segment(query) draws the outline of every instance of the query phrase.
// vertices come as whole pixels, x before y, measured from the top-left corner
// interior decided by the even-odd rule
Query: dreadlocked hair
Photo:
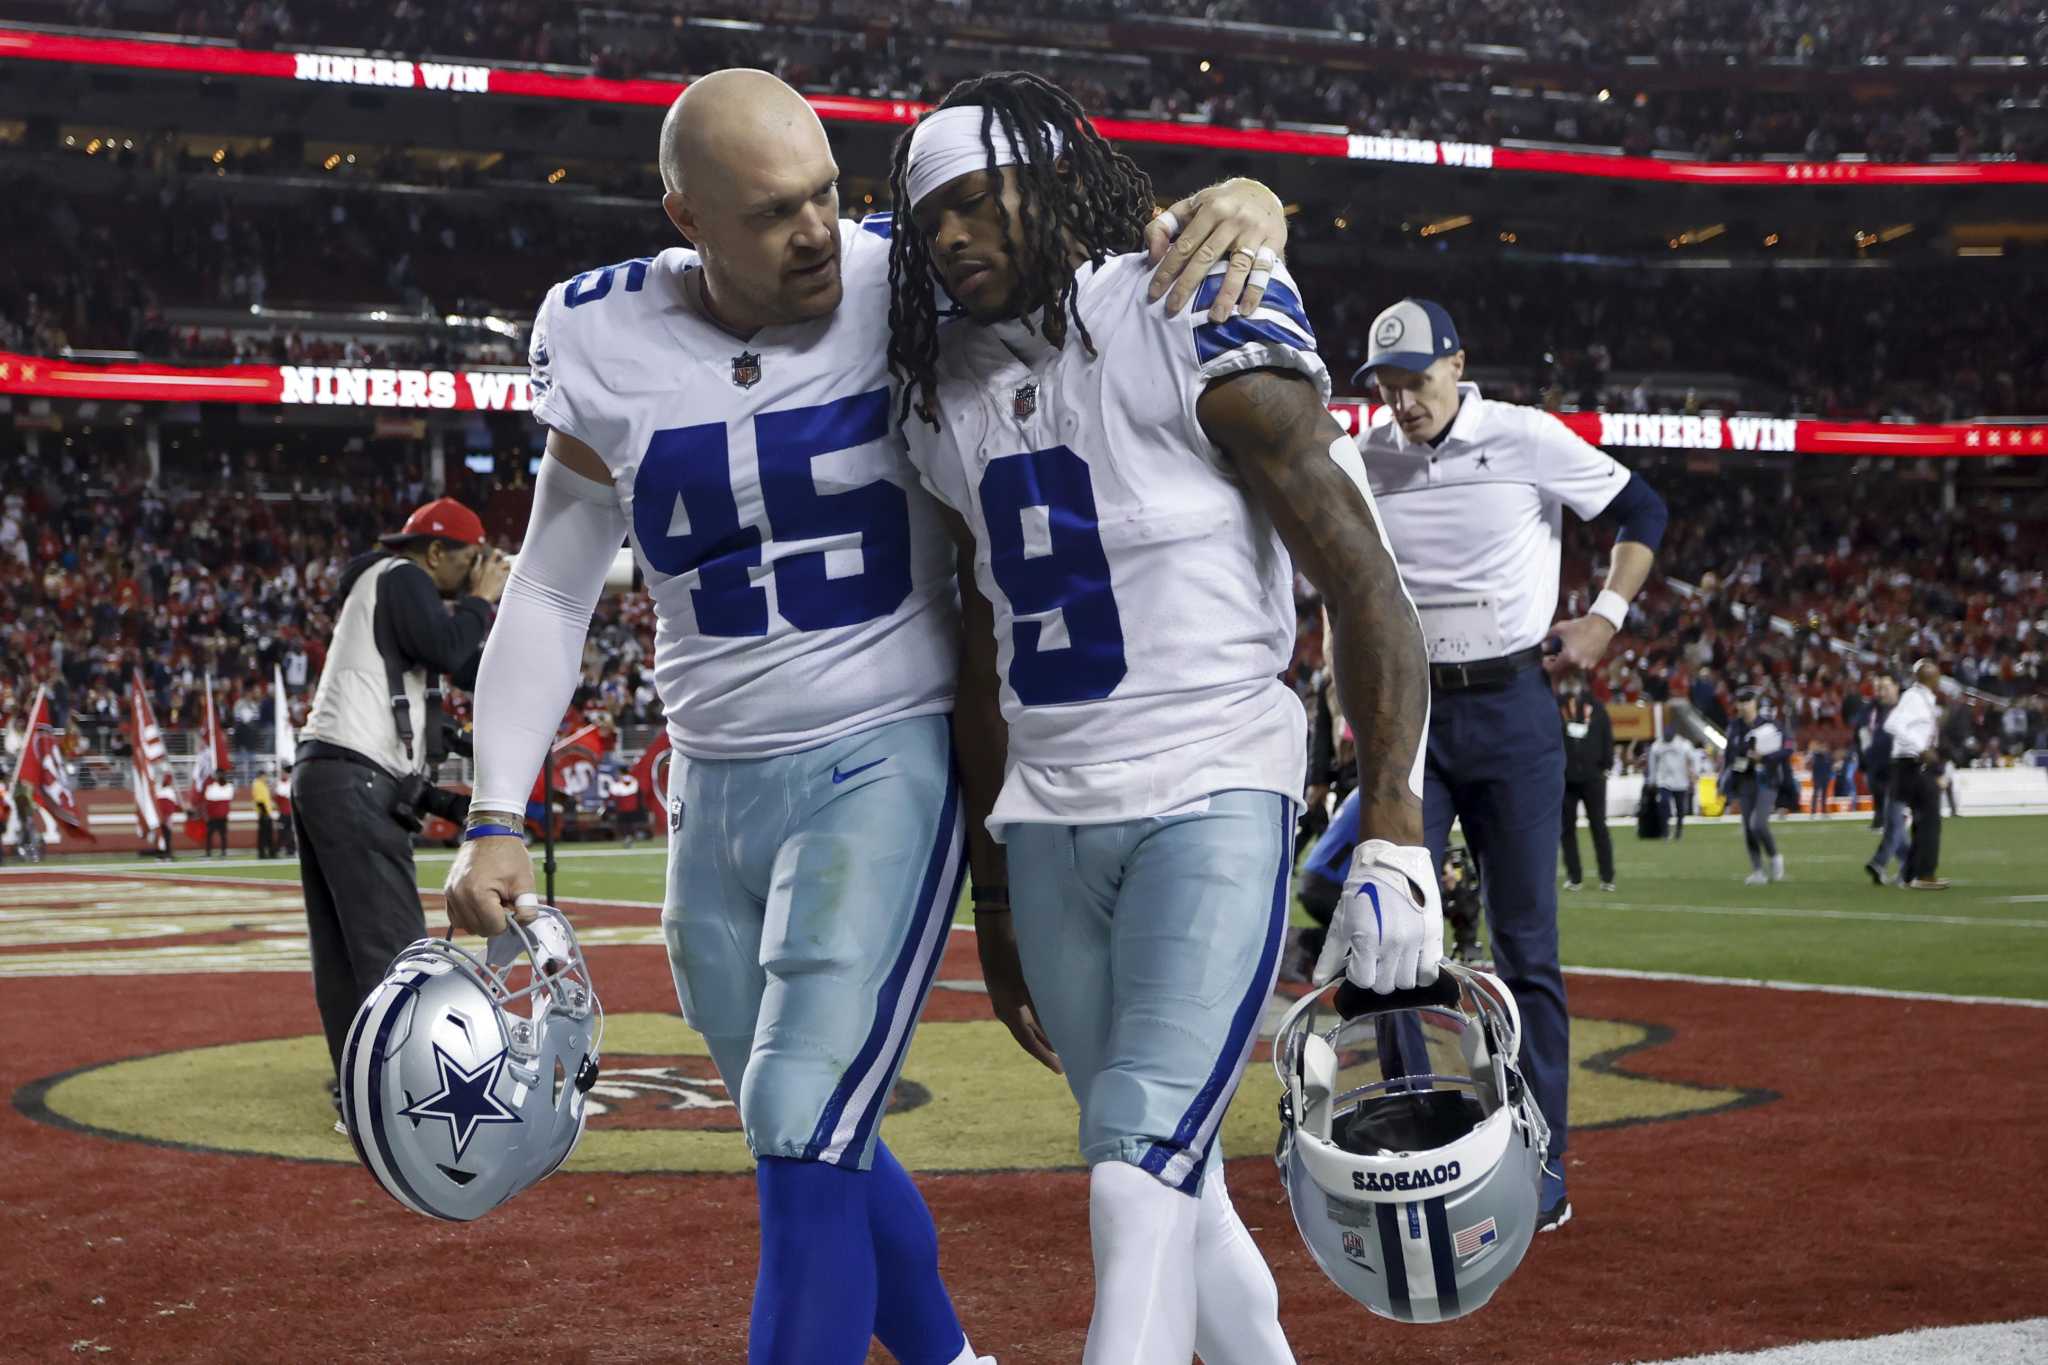
[[[997,72],[957,84],[936,107],[982,106],[981,136],[990,172],[996,171],[994,130],[997,120],[1025,157],[1015,165],[1020,201],[1015,223],[998,198],[1003,245],[1028,293],[1034,283],[1044,290],[1035,318],[1036,330],[1053,346],[1063,346],[1070,321],[1092,357],[1095,346],[1076,305],[1077,277],[1068,260],[1069,246],[1079,246],[1092,264],[1139,248],[1156,205],[1148,175],[1101,136],[1072,95],[1027,72]],[[890,367],[904,383],[899,420],[913,411],[935,428],[938,324],[935,265],[928,244],[911,223],[908,172],[913,129],[904,131],[896,143],[890,180],[898,221],[890,245]],[[1064,145],[1055,150],[1047,127],[1058,129]],[[1063,158],[1071,173],[1061,176],[1054,167]]]

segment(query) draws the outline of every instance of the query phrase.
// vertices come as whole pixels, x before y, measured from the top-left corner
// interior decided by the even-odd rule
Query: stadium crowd
[[[1973,698],[1946,708],[1944,745],[1961,764],[1995,766],[2048,744],[2048,573],[2048,486],[2022,496],[1976,490],[1945,509],[1934,483],[1919,485],[1920,496],[1899,497],[1896,471],[1884,481],[1841,470],[1803,471],[1797,464],[1770,471],[1694,473],[1668,460],[1650,474],[1677,509],[1658,562],[1661,577],[1639,598],[1626,630],[1593,680],[1595,693],[1609,700],[1688,700],[1716,726],[1726,726],[1736,687],[1761,684],[1805,743],[1845,746],[1880,672],[1900,678],[1907,661],[1924,656],[1940,660],[1947,675],[1972,692],[2013,702],[2005,707]],[[1567,584],[1592,561],[1601,533],[1568,521]]]
[[[2043,154],[2043,120],[2013,111],[2038,110],[2039,82],[1986,84],[1983,71],[1957,90],[1923,81],[1883,97],[1870,87],[1771,93],[1718,83],[1710,89],[1642,89],[1630,58],[1652,56],[1660,67],[1794,62],[1803,67],[1852,67],[1873,58],[2048,53],[2048,27],[2016,1],[1940,7],[1896,1],[1854,8],[1835,0],[1730,7],[1701,0],[1667,0],[1638,8],[1596,1],[1565,7],[1524,3],[1465,4],[1448,14],[1412,0],[1330,0],[1306,7],[1266,0],[1116,4],[1079,0],[1053,8],[1063,20],[1133,22],[1147,17],[1244,20],[1282,28],[1357,34],[1365,47],[1400,54],[1490,44],[1486,64],[1434,74],[1328,66],[1276,51],[1265,61],[1241,57],[1286,34],[1232,33],[1230,60],[1183,39],[1133,59],[1131,41],[1073,31],[1039,60],[1093,111],[1257,124],[1286,121],[1341,125],[1359,133],[1480,141],[1525,138],[1734,159],[1773,154],[1889,160]],[[930,100],[992,59],[975,39],[1040,16],[1040,7],[894,1],[829,9],[793,4],[776,32],[752,28],[777,7],[697,5],[689,18],[751,20],[748,29],[690,23],[666,8],[590,10],[529,0],[473,0],[458,4],[293,4],[214,0],[177,6],[173,18],[100,0],[75,0],[62,12],[69,21],[231,39],[243,45],[313,44],[587,66],[600,76],[691,75],[729,65],[764,66],[804,90]],[[1502,88],[1516,78],[1515,51],[1569,68],[1541,77],[1556,99]]]
[[[2019,0],[1965,0],[1941,6],[1917,0],[1777,0],[1768,5],[1731,6],[1716,0],[1578,0],[1567,6],[1528,0],[1471,0],[1450,6],[1417,0],[1083,0],[1047,0],[1030,8],[1050,19],[1123,23],[1153,17],[1241,23],[1358,36],[1367,46],[1404,51],[1481,44],[1522,49],[1530,58],[1606,64],[1644,55],[1675,65],[1779,60],[1825,67],[1918,56],[2048,55],[2038,11]],[[467,0],[446,4],[365,0],[183,0],[166,7],[137,0],[63,0],[36,7],[61,12],[70,22],[233,39],[247,46],[299,43],[559,62],[589,62],[603,53],[588,36],[597,25],[580,7],[533,0]],[[689,9],[692,16],[858,24],[887,19],[907,28],[944,30],[1017,14],[1017,0],[877,0],[873,3],[743,5],[702,0]]]
[[[0,464],[0,717],[16,725],[39,684],[49,684],[58,723],[71,731],[76,753],[125,753],[129,679],[138,668],[164,731],[198,731],[205,722],[205,677],[213,675],[216,712],[236,754],[270,752],[272,671],[281,668],[296,722],[303,719],[333,632],[336,587],[344,565],[431,496],[418,462],[393,457],[394,446],[324,436],[285,444],[211,443],[189,436],[167,450],[158,483],[147,484],[139,462],[119,455],[120,441],[82,436]],[[602,602],[586,653],[586,684],[577,705],[600,706],[623,726],[653,726],[661,717],[651,680],[652,600],[638,593]],[[524,493],[517,479],[501,490],[459,468],[451,471],[447,490],[488,512],[494,525],[523,524]],[[452,693],[450,714],[466,715],[466,700]]]
[[[435,492],[402,447],[316,435],[270,446],[180,439],[152,488],[112,441],[62,445],[55,457],[15,455],[0,476],[0,714],[16,721],[38,683],[47,681],[83,752],[123,753],[129,671],[139,667],[165,730],[192,730],[204,723],[203,677],[217,678],[215,701],[237,753],[269,751],[271,670],[281,666],[299,720],[322,663],[341,566]],[[1607,701],[1688,699],[1711,723],[1726,725],[1737,686],[1763,684],[1806,745],[1845,746],[1878,674],[1928,654],[1962,685],[2010,706],[1973,699],[1948,708],[1946,742],[1962,764],[1998,765],[2048,745],[2048,574],[2048,508],[2048,486],[2017,497],[1975,492],[1947,511],[1934,494],[1902,501],[1844,469],[1688,472],[1678,461],[1637,460],[1683,514],[1675,517],[1653,582],[1591,685]],[[652,600],[638,592],[601,602],[575,707],[604,713],[630,732],[660,723],[652,678]],[[516,541],[526,491],[517,473],[501,486],[457,468],[448,485]],[[1568,519],[1565,587],[1584,596],[1604,533]],[[1304,587],[1294,683],[1309,694],[1321,668],[1319,610]]]

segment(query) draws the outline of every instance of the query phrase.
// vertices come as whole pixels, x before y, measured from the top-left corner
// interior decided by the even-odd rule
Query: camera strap
[[[410,762],[418,763],[420,759],[405,680],[407,671],[391,615],[391,598],[380,580],[373,624],[374,640],[383,661],[391,707],[398,735]],[[446,755],[438,741],[440,735],[439,716],[440,690],[437,677],[429,679],[425,692],[422,724],[429,738],[427,761],[430,767]],[[387,566],[379,572],[387,575],[393,570]]]

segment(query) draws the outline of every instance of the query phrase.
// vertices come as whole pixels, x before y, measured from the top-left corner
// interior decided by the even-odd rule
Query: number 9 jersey
[[[1059,351],[1019,321],[983,326],[962,318],[941,327],[937,371],[938,431],[914,415],[905,424],[913,461],[928,484],[975,532],[977,581],[993,607],[1011,762],[990,823],[1096,824],[1190,812],[1226,789],[1272,791],[1298,802],[1306,768],[1306,719],[1299,700],[1279,678],[1292,659],[1296,624],[1291,560],[1269,518],[1246,494],[1229,459],[1201,429],[1195,406],[1209,384],[1250,369],[1282,369],[1305,376],[1327,400],[1330,383],[1291,280],[1277,269],[1259,310],[1215,325],[1205,315],[1221,284],[1221,267],[1202,284],[1191,309],[1173,317],[1144,297],[1152,266],[1140,253],[1081,268],[1072,299],[1093,341],[1093,355],[1072,325]]]
[[[655,678],[674,744],[687,756],[715,759],[765,757],[802,751],[876,724],[951,710],[958,656],[957,557],[936,509],[907,461],[887,369],[887,242],[880,231],[841,224],[843,300],[825,319],[762,329],[744,342],[714,326],[699,312],[696,253],[680,248],[578,275],[550,290],[533,327],[530,361],[537,419],[593,448],[606,462],[657,612]]]

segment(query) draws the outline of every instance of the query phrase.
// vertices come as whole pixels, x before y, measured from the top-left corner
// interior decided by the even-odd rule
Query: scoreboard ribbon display
[[[527,371],[505,368],[463,370],[259,365],[199,368],[144,364],[97,364],[0,352],[0,395],[123,402],[230,403],[263,406],[325,406],[384,412],[531,411],[532,391]],[[1674,415],[1595,413],[1558,414],[1556,418],[1589,442],[1605,448],[1897,456],[2048,456],[2048,423],[1973,422],[1942,424],[1851,422],[1742,415]],[[1370,421],[1376,406],[1360,400],[1339,399],[1330,410],[1347,432],[1356,434]]]

